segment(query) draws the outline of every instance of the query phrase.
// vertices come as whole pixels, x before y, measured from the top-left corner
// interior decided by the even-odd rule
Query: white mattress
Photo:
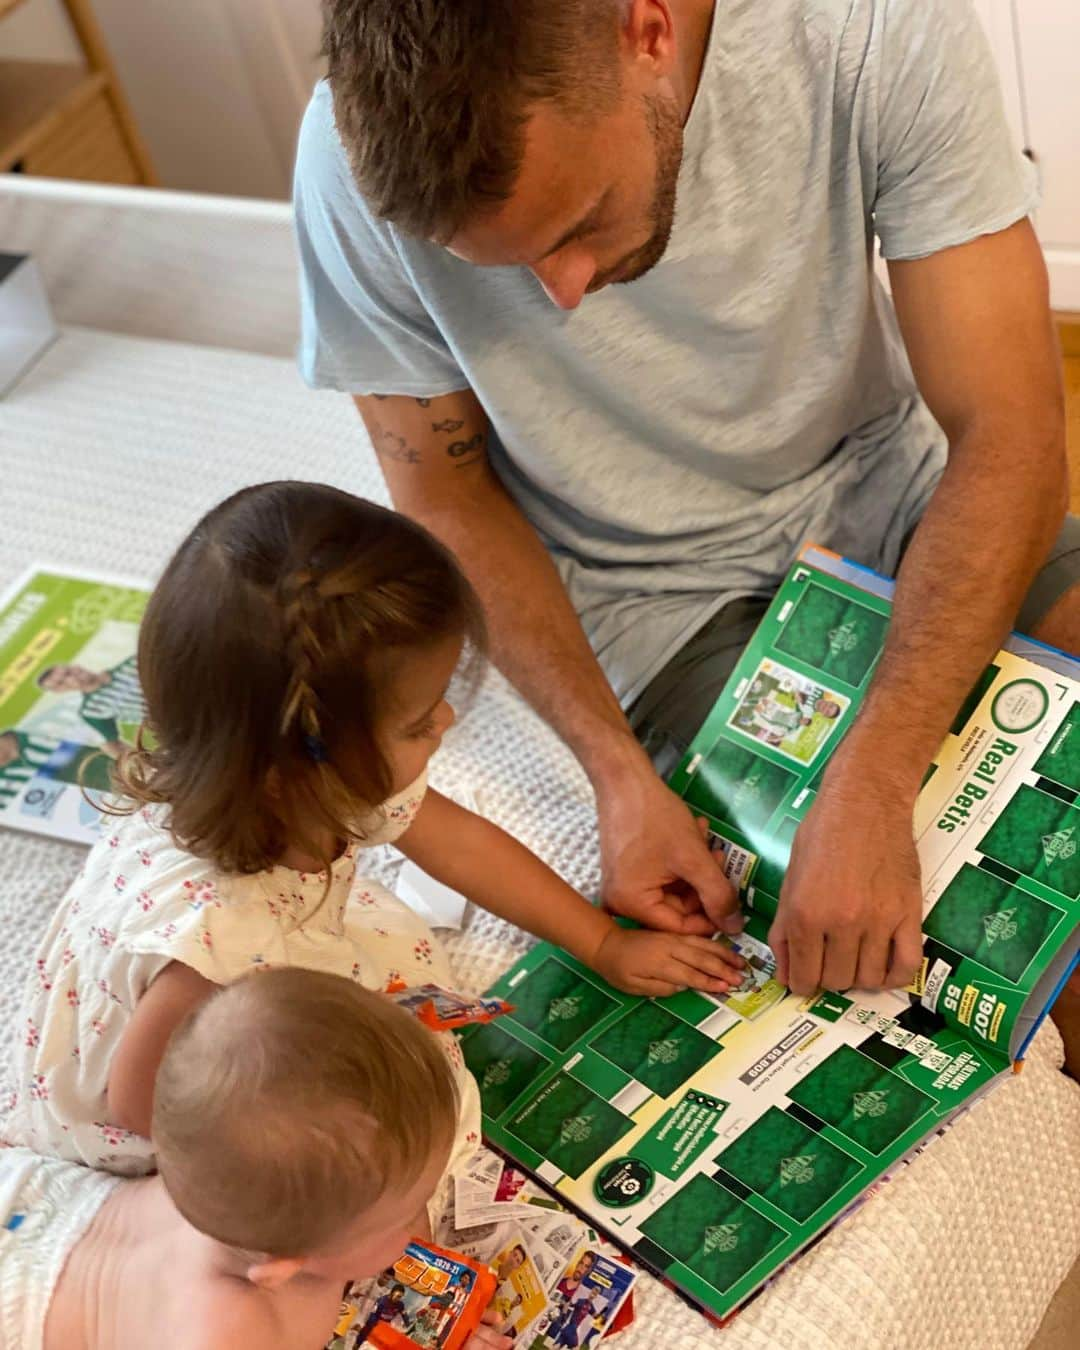
[[[1060,1075],[1061,1044],[1049,1026],[1037,1038],[1026,1071],[977,1107],[770,1287],[721,1333],[665,1290],[647,1278],[638,1297],[639,1321],[618,1343],[626,1350],[723,1345],[730,1348],[907,1347],[911,1350],[1011,1350],[1028,1344],[1056,1287],[1080,1252],[1080,1089]],[[318,478],[385,501],[377,466],[348,399],[306,392],[287,359],[72,329],[0,406],[0,589],[32,559],[151,578],[201,511],[241,484],[277,477]],[[595,889],[598,879],[595,825],[587,782],[566,750],[496,675],[490,677],[436,763],[433,779],[444,791],[471,791],[483,811],[528,843],[580,888]],[[0,1085],[7,1077],[7,1056],[22,979],[37,935],[81,860],[78,849],[0,830]],[[462,987],[481,988],[515,959],[526,940],[486,914],[473,914],[465,931],[449,943]],[[378,861],[386,876],[395,870],[390,854]]]

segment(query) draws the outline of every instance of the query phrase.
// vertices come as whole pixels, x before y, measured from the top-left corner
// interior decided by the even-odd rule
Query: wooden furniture
[[[0,173],[14,170],[34,175],[115,183],[153,185],[157,180],[113,66],[89,0],[62,0],[85,60],[85,65],[63,62],[0,60]],[[0,0],[0,20],[20,4],[34,0]]]

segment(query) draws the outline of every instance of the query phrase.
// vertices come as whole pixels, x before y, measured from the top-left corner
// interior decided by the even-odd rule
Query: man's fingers
[[[713,922],[699,908],[683,917],[681,931],[682,935],[699,937],[705,940],[710,940],[716,931]]]
[[[734,898],[734,909],[717,923],[717,927],[724,933],[740,933],[748,923],[738,905],[738,892],[726,875],[724,879],[732,888],[732,894]],[[702,815],[695,815],[694,822],[705,841],[705,847],[709,848],[709,821]],[[725,872],[720,863],[720,856],[709,849],[709,855],[721,872]]]
[[[677,934],[682,933],[689,920],[660,893],[654,893],[645,897],[635,897],[623,903],[618,896],[612,898],[611,903],[606,906],[608,912],[624,916],[654,930]],[[706,918],[707,931],[713,931]]]
[[[858,964],[854,984],[857,988],[877,990],[884,986],[889,956],[889,939],[875,934],[863,934],[860,946]]]
[[[890,958],[885,980],[886,987],[901,988],[910,984],[919,968],[923,953],[923,934],[917,921],[913,918],[903,922],[893,935]]]
[[[855,985],[860,949],[859,936],[857,932],[840,931],[826,935],[821,982],[823,988],[839,992]]]
[[[768,944],[774,954],[776,961],[775,978],[782,984],[787,985],[789,980],[789,950],[786,934],[786,927],[782,914],[776,918],[771,926],[768,936]]]
[[[793,992],[802,995],[813,993],[821,984],[824,950],[823,934],[816,930],[793,928],[789,925],[787,936],[789,952],[789,986]]]
[[[682,877],[696,892],[702,908],[715,927],[727,932],[738,931],[742,926],[736,891],[707,851],[703,850],[700,858],[696,856],[682,868]],[[732,929],[731,925],[737,916],[740,921],[737,928]]]
[[[622,902],[616,897],[614,905],[605,905],[606,912],[620,914],[634,920],[644,927],[658,931],[681,935],[698,935],[708,937],[715,933],[715,926],[695,902],[687,897],[674,896],[666,892],[656,891],[644,897]]]

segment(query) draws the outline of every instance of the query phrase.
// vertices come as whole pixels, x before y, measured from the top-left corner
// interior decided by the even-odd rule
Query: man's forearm
[[[1063,520],[1067,496],[1063,437],[1052,416],[1033,441],[1031,429],[992,433],[975,430],[952,447],[949,466],[912,541],[900,571],[886,649],[860,715],[845,744],[840,764],[857,760],[913,802],[926,769],[962,701],[1009,631],[1025,594]]]

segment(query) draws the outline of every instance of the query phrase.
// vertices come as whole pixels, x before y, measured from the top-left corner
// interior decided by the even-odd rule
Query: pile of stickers
[[[630,1326],[634,1316],[631,1291],[637,1276],[612,1246],[496,1154],[483,1149],[474,1154],[454,1177],[453,1202],[438,1235],[442,1244],[488,1265],[498,1280],[493,1306],[517,1345],[530,1350],[595,1346],[605,1337]]]
[[[351,1285],[346,1292],[336,1335],[329,1349],[420,1347],[424,1350],[458,1350],[475,1330],[486,1307],[495,1310],[501,1330],[525,1350],[571,1350],[592,1346],[630,1325],[635,1319],[631,1292],[637,1275],[611,1245],[494,1153],[481,1148],[453,1178],[452,1194],[435,1244],[412,1242],[403,1257],[375,1280]]]

